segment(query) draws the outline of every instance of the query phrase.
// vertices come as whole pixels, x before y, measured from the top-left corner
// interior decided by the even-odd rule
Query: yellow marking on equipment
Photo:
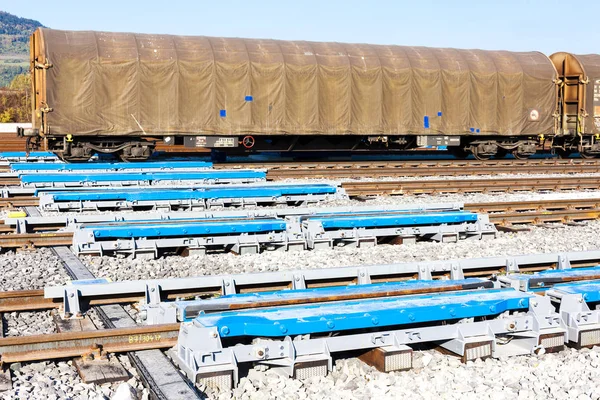
[[[140,334],[138,335],[130,335],[128,339],[129,343],[147,343],[156,341],[160,341],[162,338],[160,334]]]

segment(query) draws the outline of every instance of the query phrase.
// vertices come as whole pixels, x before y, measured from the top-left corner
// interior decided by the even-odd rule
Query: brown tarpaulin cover
[[[87,135],[156,134],[404,134],[462,134],[493,133],[505,135],[552,132],[555,106],[555,69],[547,57],[539,52],[518,53],[499,51],[465,50],[378,45],[329,43],[96,32],[81,32],[41,29],[41,46],[43,54],[53,66],[46,73],[46,102],[53,110],[47,117],[50,133]],[[528,120],[532,109],[539,110],[540,119],[535,122]],[[429,119],[429,128],[425,128],[425,116]]]
[[[600,133],[600,55],[594,54],[587,55],[578,55],[574,56],[580,61],[589,82],[586,87],[586,108],[587,116],[585,120],[585,129],[586,133]]]

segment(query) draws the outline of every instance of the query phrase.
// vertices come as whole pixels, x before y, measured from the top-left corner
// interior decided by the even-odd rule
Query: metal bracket
[[[293,290],[302,289],[306,289],[306,285],[305,278],[303,274],[298,273],[293,275],[292,284],[292,286],[291,284]]]
[[[368,284],[371,284],[371,280],[368,268],[362,267],[360,267],[359,269],[358,267],[357,282],[360,285]]]
[[[427,264],[420,264],[418,268],[418,279],[421,280],[432,280],[432,276],[430,268],[431,267]]]
[[[571,264],[569,258],[566,254],[564,254],[560,253],[558,257],[557,269],[571,269]]]
[[[519,273],[519,267],[518,263],[515,259],[511,257],[512,258],[508,258],[506,262],[506,272],[507,274],[514,273]]]
[[[232,277],[228,276],[223,278],[222,283],[222,291],[223,295],[228,295],[237,293],[236,292],[236,288],[235,281]]]
[[[34,66],[36,70],[37,69],[42,69],[46,70],[53,67],[53,64],[48,61],[44,62],[46,63],[35,62]]]
[[[156,305],[160,304],[161,301],[160,288],[159,284],[155,282],[149,282],[151,283],[146,283],[145,292],[145,298],[146,304],[151,305]]]
[[[78,318],[82,317],[79,299],[79,290],[74,286],[65,288],[63,296],[63,310],[61,316],[62,318],[67,319],[74,317]]]
[[[461,280],[465,278],[464,275],[461,265],[458,263],[450,263],[450,279],[455,280]]]

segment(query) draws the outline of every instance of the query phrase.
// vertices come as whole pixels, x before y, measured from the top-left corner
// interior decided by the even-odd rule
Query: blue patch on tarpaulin
[[[428,116],[424,116],[424,128],[426,129],[430,128],[429,119],[429,117]]]
[[[222,118],[226,117],[226,110],[222,109],[219,113]]]
[[[248,102],[252,102],[253,100],[253,96],[245,96],[245,101]]]

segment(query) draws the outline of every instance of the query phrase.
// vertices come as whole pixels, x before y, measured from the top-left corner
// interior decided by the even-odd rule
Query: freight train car
[[[397,151],[432,145],[446,146],[453,154],[484,159],[509,153],[519,158],[529,157],[542,147],[568,153],[576,150],[589,157],[600,153],[596,124],[592,121],[586,72],[588,63],[597,66],[596,60],[559,53],[551,59],[538,52],[513,52],[374,45],[95,32],[62,31],[40,28],[31,36],[31,64],[33,88],[33,129],[18,132],[31,144],[41,145],[69,161],[86,160],[96,152],[115,153],[125,160],[141,160],[151,156],[156,142],[211,148],[236,154],[263,151]],[[565,65],[558,72],[555,64]]]

